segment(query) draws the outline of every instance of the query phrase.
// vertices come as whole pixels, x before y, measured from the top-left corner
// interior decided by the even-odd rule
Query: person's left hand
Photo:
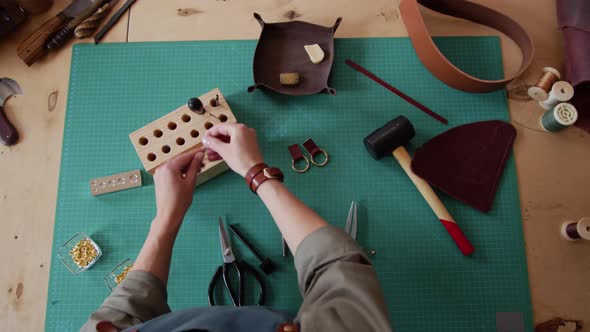
[[[179,226],[192,202],[197,176],[203,166],[204,150],[198,150],[196,151],[189,151],[177,156],[158,167],[155,172],[154,177],[157,211],[156,221],[164,223],[166,228],[173,226]]]

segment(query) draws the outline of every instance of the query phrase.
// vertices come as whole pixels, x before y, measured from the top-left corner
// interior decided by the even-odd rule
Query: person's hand
[[[208,159],[211,161],[222,159],[226,162],[233,171],[244,177],[247,171],[253,166],[264,161],[257,142],[255,130],[242,124],[219,124],[209,129],[206,133],[203,139],[203,143],[207,150]]]
[[[189,151],[179,155],[163,164],[157,168],[154,174],[154,178],[157,210],[157,215],[156,219],[162,222],[168,226],[179,226],[185,214],[192,202],[197,176],[203,166],[204,150],[198,150],[196,151]]]

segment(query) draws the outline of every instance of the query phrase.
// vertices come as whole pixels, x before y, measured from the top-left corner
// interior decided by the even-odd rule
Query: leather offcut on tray
[[[557,11],[558,25],[562,32],[564,49],[565,63],[565,78],[574,86],[575,94],[571,102],[579,112],[579,118],[575,125],[590,133],[590,1],[586,0],[557,0]]]
[[[262,27],[262,31],[255,52],[253,64],[254,85],[248,87],[248,92],[252,92],[258,88],[263,87],[287,95],[309,95],[324,92],[335,94],[336,90],[328,86],[329,77],[334,59],[334,35],[341,21],[339,17],[331,28],[300,21],[273,23],[265,23],[259,14],[255,13],[254,17]],[[314,65],[303,46],[318,43],[325,55],[320,63]],[[283,85],[280,81],[280,73],[299,73],[299,82],[295,85]]]
[[[440,80],[452,87],[467,92],[488,92],[500,89],[522,74],[531,63],[534,55],[534,47],[531,39],[524,29],[517,23],[508,17],[487,7],[472,2],[461,0],[402,0],[399,8],[409,35],[418,57],[427,69]],[[502,32],[512,39],[520,47],[523,57],[522,63],[516,74],[500,80],[487,80],[479,79],[464,72],[451,63],[438,48],[432,39],[420,12],[418,3],[436,12],[468,20],[491,27]]]
[[[497,187],[516,136],[516,129],[508,123],[494,120],[466,124],[451,129],[433,138],[416,151],[411,164],[414,173],[451,196],[483,212],[489,211],[492,205]]]

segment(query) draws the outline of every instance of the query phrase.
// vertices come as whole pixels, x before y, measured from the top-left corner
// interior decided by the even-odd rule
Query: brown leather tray
[[[262,27],[261,34],[256,49],[253,62],[254,85],[248,87],[248,92],[252,92],[258,88],[263,87],[287,95],[309,95],[324,92],[334,95],[336,90],[328,86],[329,77],[334,59],[334,35],[342,19],[338,18],[332,27],[325,27],[305,22],[298,21],[274,23],[265,23],[259,14],[254,13],[254,17]],[[320,64],[312,64],[304,48],[308,44],[319,44],[326,55]],[[280,85],[279,74],[286,72],[298,72],[300,76],[300,84],[290,87]]]

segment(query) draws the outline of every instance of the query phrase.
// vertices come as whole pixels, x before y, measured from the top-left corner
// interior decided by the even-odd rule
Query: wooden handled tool
[[[409,154],[403,146],[406,143],[414,136],[415,132],[414,128],[408,119],[402,116],[398,116],[366,137],[364,141],[365,146],[370,155],[375,159],[379,159],[391,152],[415,185],[454,241],[464,255],[470,255],[474,250],[474,248],[459,227],[453,218],[428,183],[417,176],[411,171],[411,159]]]
[[[89,0],[75,0],[61,12],[47,21],[40,27],[34,31],[17,46],[17,52],[19,57],[29,66],[41,58],[41,57],[47,53],[46,44],[50,37],[62,27],[74,18],[79,16],[86,9],[92,5],[95,1]]]
[[[46,46],[47,49],[56,49],[62,46],[72,37],[74,33],[74,29],[83,21],[94,13],[104,4],[106,0],[97,0],[87,8],[79,15],[73,19],[58,31],[47,41]]]
[[[76,37],[81,39],[86,38],[92,36],[97,29],[101,22],[104,17],[106,17],[113,7],[117,0],[113,0],[110,2],[108,2],[98,9],[94,14],[87,18],[83,21],[75,28],[74,33]]]

